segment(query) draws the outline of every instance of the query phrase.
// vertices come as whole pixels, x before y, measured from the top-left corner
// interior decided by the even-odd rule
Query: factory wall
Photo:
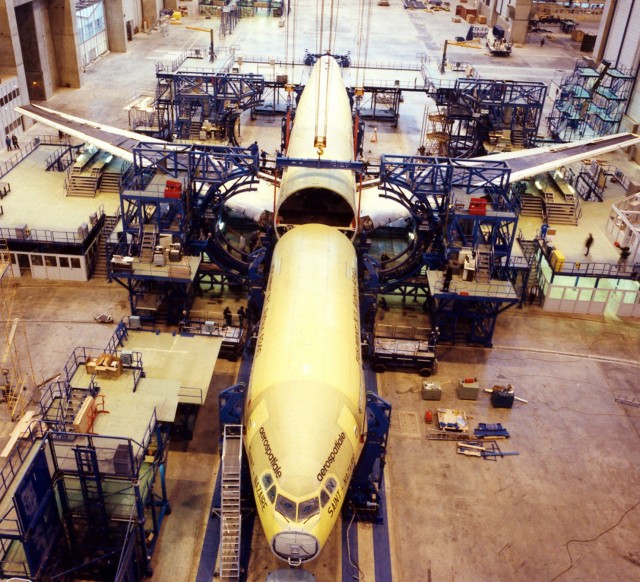
[[[51,50],[47,51],[49,59],[49,68],[57,73],[57,86],[72,88],[81,88],[81,81],[79,68],[80,58],[77,23],[74,12],[66,1],[48,2],[48,18],[44,19],[44,24],[48,30],[46,38],[51,38]]]
[[[19,81],[17,77],[11,77],[7,79],[3,79],[0,83],[0,139],[1,137],[0,147],[4,146],[4,136],[14,134],[18,137],[22,132],[22,116],[14,111],[14,107],[25,104],[28,100],[25,96],[27,94],[21,90]]]

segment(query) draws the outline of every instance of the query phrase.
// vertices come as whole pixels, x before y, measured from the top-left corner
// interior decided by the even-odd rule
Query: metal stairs
[[[120,183],[121,173],[118,171],[105,171],[102,175],[100,182],[100,189],[99,187],[101,193],[107,193],[120,194]]]
[[[241,525],[241,478],[242,456],[242,425],[228,424],[224,425],[223,448],[221,463],[222,476],[221,481],[221,515],[220,562],[220,579],[227,581],[237,581],[240,577],[240,547]]]
[[[89,173],[84,172],[79,168],[74,167],[68,177],[66,184],[66,196],[95,197],[98,187],[98,181],[101,174]]]
[[[484,251],[479,248],[476,254],[476,278],[477,282],[482,283],[489,283],[491,279],[491,259],[489,250]]]
[[[156,243],[156,230],[155,225],[145,224],[143,228],[139,257],[142,262],[147,262],[151,263],[153,258],[153,253]]]
[[[107,258],[107,243],[120,218],[119,210],[115,215],[106,215],[103,226],[100,233],[97,249],[96,261],[92,277],[108,277]]]
[[[534,194],[525,193],[521,195],[522,206],[521,215],[526,216],[543,217],[544,212],[543,205],[543,201],[541,197]]]

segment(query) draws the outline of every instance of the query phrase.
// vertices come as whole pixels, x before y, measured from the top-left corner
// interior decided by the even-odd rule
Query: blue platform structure
[[[198,285],[208,277],[225,277],[225,281],[245,282],[247,267],[246,262],[233,256],[223,235],[217,227],[219,220],[207,220],[205,216],[218,217],[222,211],[226,198],[253,188],[259,160],[248,149],[223,146],[169,146],[165,144],[143,143],[134,149],[134,162],[129,175],[125,177],[121,197],[122,231],[117,241],[108,243],[109,277],[128,290],[131,314],[153,321],[159,318],[175,324],[184,320],[189,311]],[[209,231],[211,221],[215,227],[213,232]]]
[[[164,516],[170,512],[165,483],[167,428],[153,414],[141,443],[128,438],[51,431],[42,433],[42,425],[30,428],[26,437],[14,451],[2,472],[0,546],[2,553],[0,575],[4,577],[19,577],[37,580],[78,578],[102,581],[137,581],[152,574],[151,558]]]
[[[394,268],[381,271],[381,289],[383,293],[400,292],[405,299],[409,294],[409,288],[414,287],[413,298],[425,297],[432,328],[438,328],[439,341],[465,341],[490,347],[497,316],[503,310],[522,301],[525,287],[526,266],[512,263],[511,253],[516,234],[520,202],[509,186],[510,169],[505,162],[410,156],[382,156],[380,173],[381,196],[395,200],[410,211],[413,224],[414,241],[401,259],[395,258]],[[468,255],[474,259],[473,280],[462,282],[464,259]],[[444,285],[444,272],[447,265],[451,266],[455,279],[452,285]]]
[[[476,156],[482,149],[484,143],[489,141],[489,132],[508,132],[508,142],[517,147],[534,147],[536,141],[548,87],[543,82],[532,82],[457,78],[454,87],[438,88],[434,96],[446,118],[448,127],[447,154],[451,157],[466,158]]]
[[[205,138],[227,139],[232,145],[237,145],[236,124],[242,112],[254,108],[261,103],[265,84],[263,75],[231,73],[227,71],[212,71],[204,68],[190,67],[185,70],[180,70],[181,65],[189,58],[199,58],[195,51],[187,51],[169,67],[157,65],[156,70],[157,85],[156,94],[156,123],[153,134],[164,139],[199,139],[202,131]]]

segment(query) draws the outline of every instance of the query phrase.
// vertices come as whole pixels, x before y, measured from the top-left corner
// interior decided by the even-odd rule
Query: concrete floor
[[[414,374],[387,372],[378,376],[379,393],[394,406],[386,479],[393,580],[470,581],[631,580],[640,578],[640,509],[638,451],[640,440],[640,409],[614,403],[615,396],[640,400],[640,326],[637,321],[549,314],[534,306],[505,311],[498,320],[492,349],[440,346],[437,380],[444,388],[441,402],[425,402],[420,397],[421,378]],[[200,410],[193,441],[173,443],[168,466],[168,492],[173,511],[164,524],[154,557],[154,582],[192,582],[195,578],[218,464],[216,392],[234,383],[239,364],[218,361],[205,406]],[[13,313],[24,321],[36,378],[42,380],[56,374],[76,345],[105,346],[114,326],[94,323],[95,314],[109,311],[116,322],[129,311],[124,289],[96,280],[83,285],[25,279],[15,282]],[[135,36],[127,55],[109,54],[87,70],[82,90],[61,90],[47,106],[126,128],[128,115],[122,108],[136,90],[155,87],[154,64],[159,60],[173,61],[185,47],[206,48],[208,35],[172,25],[166,38],[157,32]],[[466,34],[468,26],[451,23],[453,13],[406,11],[397,0],[388,9],[374,5],[368,59],[402,62],[423,51],[436,56],[444,39]],[[513,436],[500,447],[521,454],[491,462],[456,455],[454,443],[427,441],[428,426],[422,421],[426,409],[438,406],[465,409],[473,427],[478,422],[503,422]],[[458,48],[461,60],[473,60],[484,77],[553,81],[560,78],[559,70],[571,70],[580,53],[566,35],[556,35],[555,40],[515,48],[511,59],[495,61],[480,51]],[[232,35],[216,41],[218,49],[235,45],[245,55],[285,55],[285,30],[273,19],[262,15],[242,21]],[[384,152],[414,154],[418,144],[425,100],[412,94],[403,102],[398,130],[378,123],[378,143],[367,142],[368,155],[375,157]],[[476,376],[482,387],[510,383],[529,404],[516,404],[512,410],[492,408],[486,395],[476,402],[458,400],[454,391],[458,378]],[[319,581],[342,580],[340,532],[337,528],[319,559],[309,565]],[[242,141],[247,145],[256,139],[270,152],[279,147],[279,124],[261,118],[254,122],[242,117]],[[306,47],[315,52],[315,5],[308,0],[297,4],[298,57]],[[263,580],[268,572],[282,566],[269,552],[257,526],[248,580]],[[355,52],[357,7],[341,5],[336,51]],[[420,305],[391,301],[384,322],[425,325]],[[366,546],[371,526],[359,526],[359,567],[368,582],[375,580],[371,555]],[[579,228],[567,227],[567,243],[578,253],[586,234]],[[613,157],[633,177],[640,179],[640,168],[620,155]],[[12,426],[1,406],[2,446]],[[243,298],[227,297],[209,302],[236,305]],[[607,242],[596,233],[594,253]],[[215,20],[197,20],[201,26],[218,25]],[[44,129],[36,126],[27,133],[38,136]]]

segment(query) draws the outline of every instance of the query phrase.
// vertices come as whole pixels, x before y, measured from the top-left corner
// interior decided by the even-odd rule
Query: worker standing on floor
[[[592,233],[590,233],[585,241],[585,246],[586,250],[585,253],[585,257],[589,256],[590,250],[591,247],[594,241],[594,237],[593,237]]]

